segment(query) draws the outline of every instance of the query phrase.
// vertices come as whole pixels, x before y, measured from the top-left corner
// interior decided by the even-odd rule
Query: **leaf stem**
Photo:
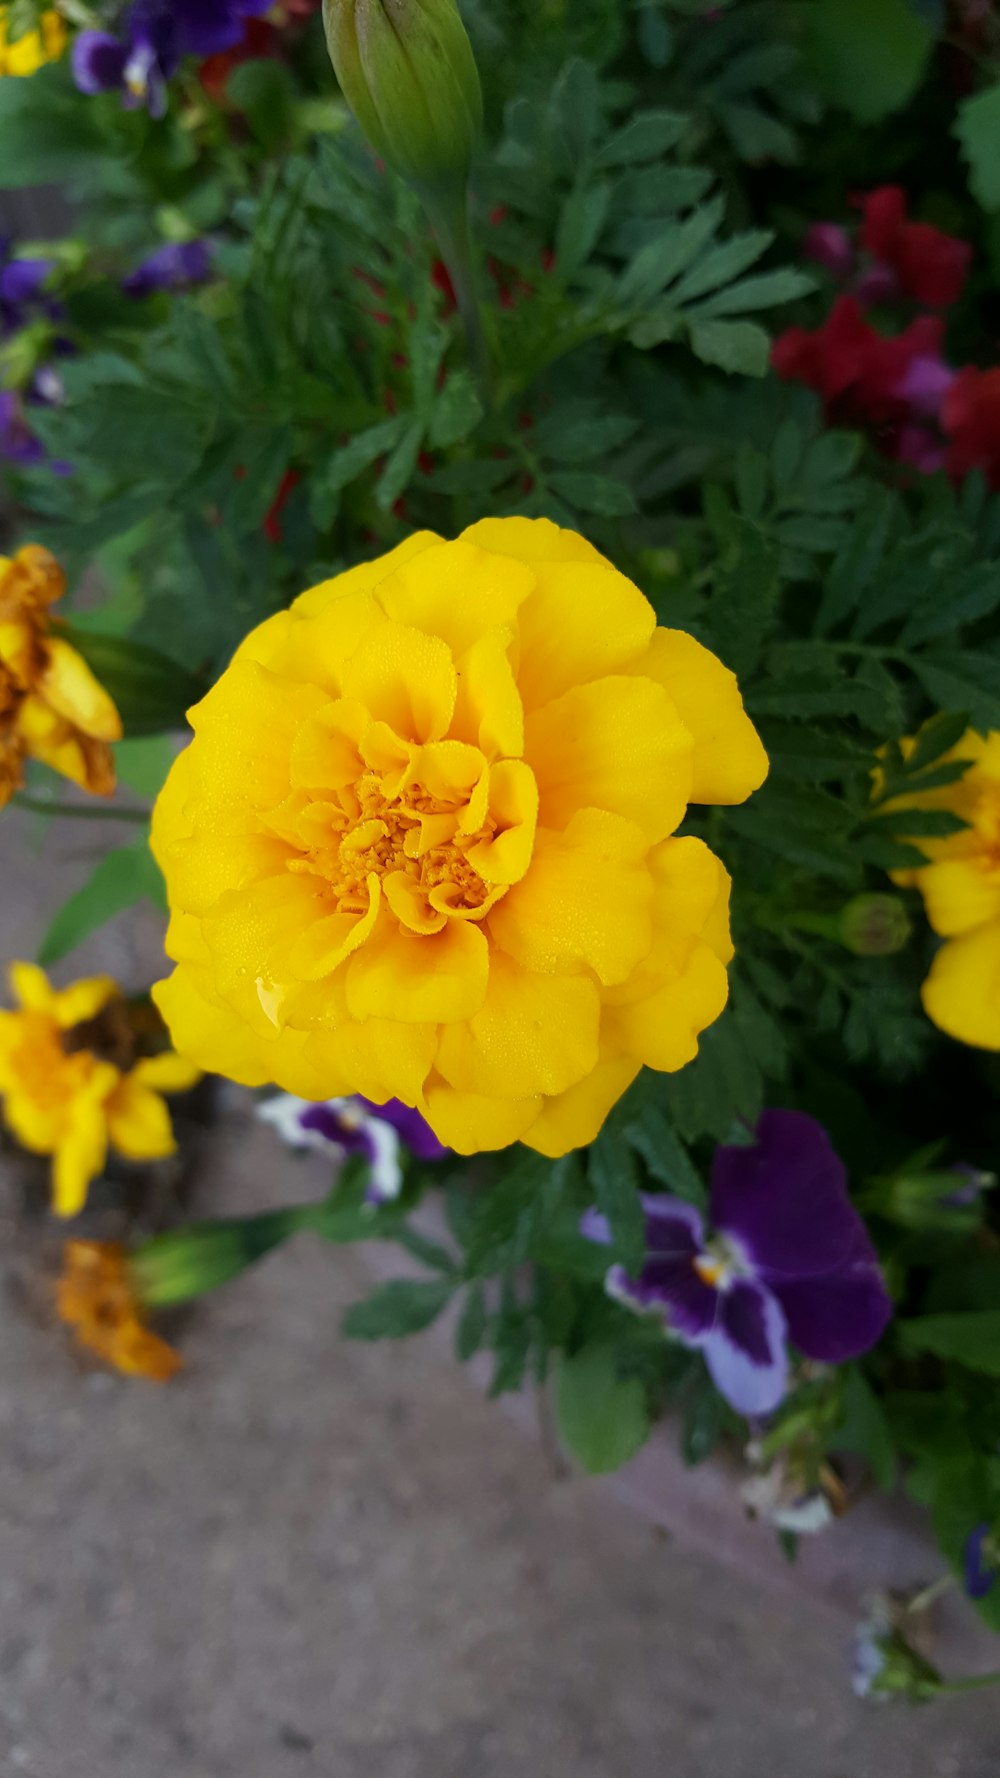
[[[12,805],[34,813],[83,820],[112,820],[146,825],[150,820],[151,810],[118,806],[94,807],[38,797],[25,793],[16,793],[11,800]]]

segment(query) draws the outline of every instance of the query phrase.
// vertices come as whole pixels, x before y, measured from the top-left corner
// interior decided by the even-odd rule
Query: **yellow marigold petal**
[[[274,985],[287,981],[291,973],[291,954],[300,937],[307,941],[316,926],[325,922],[330,906],[319,878],[286,872],[221,896],[210,914],[203,919],[203,934],[211,957],[217,990],[265,1035],[280,1023],[278,1008],[271,997]],[[307,944],[302,967],[315,961],[315,950]],[[330,945],[333,937],[327,928],[320,942]]]
[[[572,561],[547,565],[538,569],[538,586],[518,613],[519,663],[516,679],[526,711],[536,709],[573,687],[623,671],[646,651],[656,623],[654,610],[637,587],[610,564],[600,560],[590,565]]]
[[[192,749],[189,745],[174,760],[154,806],[150,829],[150,847],[157,862],[164,870],[169,848],[183,839],[190,838],[193,832],[193,821],[187,810],[192,778]]]
[[[370,718],[364,706],[356,700],[336,699],[303,722],[294,739],[291,750],[290,773],[292,787],[298,788],[334,790],[355,782],[363,769],[360,747],[362,737],[370,726]]]
[[[489,915],[490,935],[522,966],[533,971],[562,972],[587,965],[604,985],[624,981],[648,951],[652,940],[651,905],[654,884],[646,866],[647,840],[636,824],[602,810],[579,810],[563,832],[540,829],[527,875],[511,889]]]
[[[333,602],[358,593],[369,594],[399,568],[443,540],[431,531],[421,531],[411,535],[389,552],[371,561],[360,564],[304,592],[293,602],[292,611],[310,617],[324,611]]]
[[[728,922],[729,878],[719,860],[699,838],[688,836],[666,840],[651,851],[647,861],[653,885],[651,906],[652,944],[627,980],[608,988],[605,997],[607,1005],[626,1004],[650,995],[683,972],[696,945],[704,941],[723,964],[730,960],[733,954]]]
[[[548,519],[530,519],[519,516],[499,519],[484,519],[467,528],[461,535],[461,541],[520,562],[567,562],[602,563],[606,560],[585,538],[572,530],[561,528]]]
[[[928,1016],[940,1029],[961,1042],[993,1051],[1000,1051],[1000,919],[946,941],[938,951],[922,990],[923,1003]]]
[[[71,645],[59,637],[49,636],[46,641],[46,665],[37,683],[39,691],[49,705],[76,727],[94,739],[107,742],[120,740],[123,734],[121,719],[116,706],[83,658]]]
[[[193,1087],[202,1077],[202,1070],[189,1059],[171,1051],[165,1051],[155,1056],[141,1059],[133,1067],[130,1078],[136,1083],[161,1093],[182,1093]]]
[[[342,677],[344,695],[361,701],[375,720],[387,723],[397,735],[411,742],[439,741],[447,732],[455,705],[457,683],[452,655],[443,640],[406,626],[384,621],[371,628],[345,665]]]
[[[284,680],[250,660],[233,664],[189,715],[196,737],[186,779],[189,816],[200,832],[212,832],[220,836],[246,828],[248,813],[273,808],[284,800],[290,789],[290,753],[300,727],[330,701],[325,691],[318,686]]]
[[[170,977],[154,986],[151,994],[168,1027],[175,1048],[205,1070],[220,1073],[242,1085],[255,1087],[271,1083],[304,1098],[319,1099],[349,1090],[349,1082],[330,1083],[330,1074],[307,1055],[308,1034],[285,1029],[279,1043],[276,1031],[265,1037],[213,994],[206,972],[181,964]]]
[[[512,633],[508,628],[488,630],[464,653],[457,657],[458,689],[451,734],[474,744],[491,760],[501,757],[520,757],[524,747],[524,719],[522,703],[509,657]]]
[[[25,697],[17,712],[15,730],[29,755],[92,794],[109,795],[114,792],[116,781],[114,759],[109,745],[89,738],[56,712],[39,696],[33,694]]]
[[[50,1012],[54,1009],[56,994],[43,970],[35,964],[16,960],[9,965],[8,974],[11,988],[20,1006],[26,1010]]]
[[[170,1114],[163,1098],[131,1075],[123,1078],[107,1102],[106,1109],[108,1131],[112,1146],[128,1159],[140,1161],[162,1158],[174,1153],[176,1148]]]
[[[101,976],[79,980],[66,989],[56,992],[52,997],[51,1010],[59,1026],[65,1031],[95,1017],[109,1002],[119,995],[118,985],[112,977]]]
[[[402,933],[392,918],[387,916],[364,947],[351,959],[346,978],[347,1006],[353,1019],[392,1018],[411,1025],[466,1019],[484,1003],[489,965],[489,950],[481,930],[473,923],[450,920],[439,933],[419,937]]]
[[[690,795],[693,742],[665,691],[648,679],[618,676],[575,687],[526,719],[526,756],[534,770],[540,793],[539,819],[544,826],[562,828],[580,808],[601,808],[635,822],[653,843],[668,836],[683,819]]]
[[[521,605],[535,586],[535,575],[524,562],[502,561],[464,538],[427,549],[395,571],[378,586],[376,597],[390,619],[444,640],[457,660],[487,631],[512,624]]]
[[[974,857],[943,859],[919,871],[915,881],[923,896],[928,920],[938,934],[949,937],[1000,919],[1000,869],[988,870]]]
[[[629,1056],[608,1056],[600,1060],[590,1074],[563,1093],[546,1100],[540,1115],[521,1137],[526,1145],[553,1159],[595,1140],[610,1111],[631,1084],[639,1072],[641,1064]]]
[[[677,978],[663,982],[658,989],[630,1002],[606,1008],[603,1030],[610,1042],[651,1068],[671,1072],[681,1068],[696,1057],[699,1034],[718,1018],[728,999],[728,976],[724,965],[706,943],[698,939]]]
[[[103,1103],[91,1094],[79,1098],[71,1107],[69,1125],[55,1153],[53,1167],[53,1208],[57,1216],[69,1218],[79,1214],[86,1202],[89,1185],[103,1171],[107,1153],[107,1124]]]
[[[464,1024],[449,1024],[441,1030],[436,1066],[440,1075],[459,1091],[488,1096],[521,1098],[561,1092],[587,1074],[597,1063],[600,1004],[596,988],[587,977],[532,974],[520,968],[501,951],[492,953],[486,997],[481,1009]]]
[[[488,811],[497,824],[495,834],[471,847],[467,855],[470,863],[487,883],[504,885],[519,881],[528,869],[533,851],[539,804],[538,788],[531,768],[521,760],[500,761],[489,769]]]
[[[230,836],[221,841],[213,835],[179,840],[162,848],[159,863],[169,879],[172,898],[179,907],[192,914],[208,914],[220,896],[229,891],[241,889],[282,872],[292,852],[288,844],[267,833],[250,833]]]
[[[331,1082],[322,1096],[330,1097],[342,1092],[358,1093],[378,1104],[394,1097],[416,1104],[433,1063],[437,1040],[436,1026],[430,1023],[405,1023],[397,1019],[371,1018],[361,1022],[351,1020],[329,1034],[315,1034],[307,1038],[304,1050],[319,1075]]]
[[[631,670],[661,684],[670,696],[694,740],[692,801],[726,805],[741,803],[765,781],[769,767],[768,758],[754,726],[746,715],[736,676],[709,650],[686,632],[657,628],[646,653],[635,662]]]
[[[34,685],[39,673],[41,652],[36,624],[27,617],[12,616],[0,621],[0,666],[4,666],[20,688],[25,689]]]
[[[357,953],[369,938],[375,927],[381,906],[382,886],[378,876],[372,873],[367,880],[368,907],[362,915],[332,911],[321,917],[314,916],[294,937],[290,931],[286,939],[287,972],[299,981],[319,981],[331,975],[349,957]],[[280,957],[275,961],[280,968]]]
[[[457,1153],[468,1154],[505,1148],[522,1137],[538,1116],[541,1100],[537,1097],[519,1099],[490,1097],[459,1092],[438,1079],[432,1079],[419,1108],[440,1142]]]

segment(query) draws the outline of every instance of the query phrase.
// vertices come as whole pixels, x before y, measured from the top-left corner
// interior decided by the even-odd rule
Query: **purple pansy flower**
[[[822,266],[840,280],[846,280],[852,274],[855,264],[855,250],[850,236],[845,228],[833,222],[815,222],[808,230],[804,244],[804,256]]]
[[[999,1553],[989,1523],[984,1521],[969,1534],[964,1544],[963,1559],[966,1592],[974,1600],[982,1599],[990,1592],[997,1580],[1000,1569]]]
[[[245,19],[262,15],[272,8],[273,0],[172,0],[172,8],[183,52],[205,57],[236,46],[243,40]]]
[[[390,1201],[399,1196],[403,1181],[403,1146],[419,1159],[435,1162],[449,1152],[438,1140],[419,1113],[394,1099],[379,1107],[363,1097],[337,1098],[315,1103],[281,1093],[257,1105],[258,1116],[273,1125],[292,1148],[319,1150],[341,1161],[351,1154],[360,1154],[369,1162],[370,1174],[366,1197],[377,1204]]]
[[[212,249],[210,241],[198,239],[187,242],[166,244],[147,256],[123,282],[122,289],[131,297],[142,298],[160,290],[178,289],[202,283],[212,275]]]
[[[752,1145],[717,1148],[710,1191],[711,1238],[699,1210],[675,1197],[643,1195],[647,1253],[640,1275],[631,1279],[619,1265],[609,1269],[608,1291],[638,1311],[659,1314],[682,1343],[701,1351],[719,1392],[742,1414],[757,1415],[773,1411],[787,1391],[790,1342],[808,1357],[833,1364],[854,1357],[874,1346],[892,1314],[874,1248],[848,1196],[845,1170],[821,1125],[802,1112],[775,1110],[762,1113]],[[595,1241],[611,1241],[606,1219],[593,1210],[583,1219],[583,1232]]]
[[[121,90],[126,108],[145,106],[153,117],[163,117],[167,103],[166,83],[179,65],[181,45],[174,8],[165,0],[137,0],[124,18],[122,38],[97,30],[83,30],[74,41],[71,66],[77,87],[86,94]]]

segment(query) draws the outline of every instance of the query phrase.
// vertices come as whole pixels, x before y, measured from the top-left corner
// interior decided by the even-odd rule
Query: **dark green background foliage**
[[[893,790],[944,782],[942,758],[967,725],[1000,728],[1000,504],[980,483],[902,477],[857,436],[825,429],[817,401],[767,375],[770,336],[794,320],[815,326],[828,304],[800,263],[803,232],[814,217],[846,215],[849,190],[901,176],[928,213],[976,244],[972,296],[954,321],[959,349],[980,354],[997,331],[988,285],[997,261],[994,72],[957,107],[934,43],[944,9],[897,0],[736,0],[711,20],[694,0],[474,0],[465,8],[486,84],[488,136],[473,177],[473,223],[494,381],[477,386],[426,223],[415,197],[375,164],[335,98],[317,29],[298,40],[290,64],[251,63],[232,78],[237,122],[180,82],[163,123],[74,95],[65,66],[0,85],[3,184],[68,181],[81,210],[86,248],[59,276],[76,355],[61,361],[68,401],[38,420],[48,447],[77,473],[18,475],[19,529],[56,549],[76,577],[96,563],[109,595],[80,625],[140,642],[176,662],[161,727],[218,671],[246,630],[306,587],[426,526],[449,536],[484,514],[543,515],[583,531],[646,591],[662,622],[692,630],[736,671],[773,763],[767,785],[744,807],[691,817],[733,874],[736,953],[730,1006],[680,1075],[640,1077],[589,1152],[551,1164],[521,1149],[447,1170],[447,1245],[426,1241],[406,1221],[426,1182],[416,1171],[398,1208],[365,1210],[354,1175],[297,1223],[337,1241],[381,1233],[403,1241],[426,1275],[385,1287],[348,1315],[346,1333],[372,1339],[423,1329],[453,1302],[458,1357],[491,1352],[495,1393],[550,1376],[564,1440],[589,1470],[624,1461],[666,1404],[678,1407],[687,1459],[698,1462],[740,1424],[712,1391],[701,1363],[603,1294],[605,1254],[579,1236],[579,1214],[596,1201],[610,1218],[617,1260],[635,1269],[643,1251],[639,1190],[667,1190],[703,1204],[714,1144],[744,1138],[764,1104],[805,1107],[828,1126],[880,1248],[898,1312],[891,1332],[865,1364],[808,1376],[769,1433],[770,1450],[805,1449],[814,1475],[831,1452],[859,1452],[888,1487],[901,1460],[953,1563],[972,1524],[1000,1515],[1000,1242],[988,1207],[942,1206],[952,1162],[994,1166],[1000,1153],[1000,1059],[945,1041],[923,1017],[918,993],[934,944],[912,893],[913,939],[894,956],[855,956],[838,937],[841,909],[920,857],[900,834],[919,831],[872,801],[872,771],[881,756]],[[215,238],[218,277],[191,295],[128,302],[118,284],[160,232]],[[49,940],[52,956],[95,920],[90,903]],[[919,754],[904,763],[895,741],[937,715]],[[298,478],[270,535],[262,527],[289,469]],[[150,889],[131,847],[122,866],[137,895]],[[1000,1585],[980,1609],[1000,1629]]]

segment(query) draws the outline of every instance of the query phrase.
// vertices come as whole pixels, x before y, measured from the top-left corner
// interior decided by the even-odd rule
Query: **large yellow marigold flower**
[[[467,1153],[521,1140],[552,1156],[589,1141],[642,1065],[678,1070],[727,1001],[728,875],[700,839],[672,837],[691,801],[740,802],[764,779],[768,763],[730,672],[691,636],[658,628],[647,599],[579,536],[540,520],[504,519],[480,522],[452,543],[422,532],[386,556],[312,589],[249,636],[216,686],[191,714],[196,739],[176,763],[155,811],[153,845],[167,880],[173,915],[166,948],[179,967],[154,993],[179,1051],[245,1084],[272,1082],[312,1100],[358,1092],[379,1103],[393,1096],[419,1108],[443,1143]]]
[[[33,757],[93,794],[109,795],[115,790],[116,774],[110,743],[121,738],[122,727],[117,708],[77,651],[63,638],[52,632],[49,608],[64,595],[66,581],[57,562],[44,548],[29,544],[12,559],[0,557],[0,810],[22,785],[25,759]]]
[[[944,810],[957,814],[968,826],[952,836],[911,840],[930,860],[925,866],[892,874],[902,886],[915,886],[921,891],[930,925],[947,941],[939,948],[921,994],[927,1014],[944,1032],[968,1044],[1000,1051],[1000,730],[984,736],[971,729],[940,763],[962,760],[971,762],[963,777],[951,785],[894,799],[884,807]],[[902,744],[904,755],[916,744],[911,738]]]
[[[42,15],[38,29],[22,35],[14,40],[9,40],[7,22],[8,6],[0,6],[0,76],[30,76],[46,63],[60,59],[65,49],[68,35],[66,24],[58,12],[49,9]]]
[[[199,1078],[198,1068],[172,1051],[134,1060],[124,1002],[114,981],[107,977],[85,979],[60,992],[53,989],[41,969],[26,963],[15,963],[9,973],[19,1011],[0,1011],[0,1088],[4,1120],[17,1140],[30,1151],[53,1157],[53,1201],[57,1215],[73,1216],[83,1209],[90,1181],[103,1170],[109,1145],[130,1160],[152,1160],[176,1151],[170,1116],[161,1094],[185,1090]]]

